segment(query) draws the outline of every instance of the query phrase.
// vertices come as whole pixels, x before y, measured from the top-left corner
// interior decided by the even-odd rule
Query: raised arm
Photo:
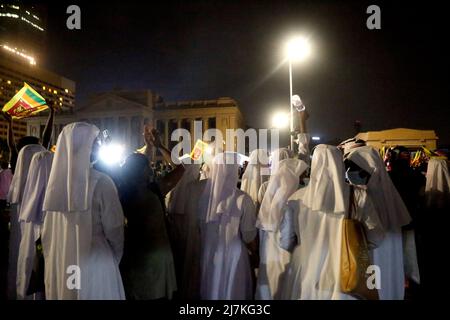
[[[52,135],[53,128],[55,109],[51,106],[49,106],[50,111],[49,114],[47,121],[46,126],[43,133],[42,142],[43,147],[44,147],[49,150],[51,137]]]
[[[309,164],[309,138],[310,138],[308,133],[307,130],[306,122],[309,117],[309,115],[305,109],[304,111],[298,112],[299,127],[297,132],[299,132],[298,135],[298,154],[300,159],[305,161]]]
[[[149,126],[145,126],[144,131],[144,137],[146,145],[145,153],[150,160],[152,151],[155,148],[160,151],[164,158],[167,163],[171,164],[175,169],[165,176],[159,181],[159,187],[162,194],[164,196],[171,190],[172,190],[181,178],[184,172],[184,167],[181,165],[177,165],[172,161],[171,156],[171,152],[167,148],[163,146],[161,141],[159,132],[155,129]]]
[[[4,112],[2,112],[2,114],[3,118],[7,121],[8,125],[7,141],[9,150],[10,152],[10,163],[12,172],[14,173],[18,155],[18,151],[15,143],[13,129],[13,122],[12,117],[8,114]]]

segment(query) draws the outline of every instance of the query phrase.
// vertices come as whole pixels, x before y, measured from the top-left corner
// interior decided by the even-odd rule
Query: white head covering
[[[236,153],[227,152],[216,155],[213,161],[210,178],[208,180],[201,198],[208,204],[204,207],[206,210],[206,222],[217,221],[221,214],[225,214],[229,213],[237,188],[239,164],[238,159],[238,154]]]
[[[251,152],[248,165],[242,177],[241,190],[247,193],[251,197],[254,202],[257,202],[259,189],[262,183],[267,180],[268,174],[264,175],[262,170],[264,166],[268,167],[269,159],[267,151],[262,149],[256,149]]]
[[[185,170],[181,178],[171,192],[171,194],[168,206],[168,212],[171,214],[184,214],[185,208],[185,203],[189,197],[189,193],[188,186],[191,182],[198,180],[199,176],[200,164],[185,164],[184,166]]]
[[[367,145],[366,144],[365,141],[364,141],[360,139],[356,139],[355,137],[346,140],[342,142],[338,145],[338,148],[342,150],[344,154],[344,156],[348,154],[352,149]]]
[[[271,158],[271,174],[273,174],[277,171],[281,161],[287,159],[291,158],[289,151],[287,148],[280,148],[273,151],[270,158]]]
[[[53,157],[53,153],[49,151],[42,151],[35,154],[34,155],[31,161],[27,180],[22,197],[27,200],[22,203],[20,208],[19,221],[42,223],[43,221],[43,213],[42,209],[45,191],[50,173]]]
[[[307,165],[304,161],[296,159],[285,159],[280,162],[277,172],[271,175],[266,192],[263,199],[261,207],[259,212],[257,226],[261,229],[268,231],[274,231],[278,230],[281,219],[282,209],[287,200],[298,188],[299,182],[299,178],[303,172],[307,169]]]
[[[346,184],[344,177],[344,170],[342,154],[337,147],[322,144],[315,147],[312,159],[310,179],[309,183],[305,190],[302,203],[313,211],[320,211],[326,213],[347,213],[349,188]]]
[[[43,208],[44,211],[70,212],[80,212],[88,210],[91,204],[89,198],[90,190],[88,190],[89,185],[90,159],[93,143],[99,132],[99,130],[96,126],[82,122],[77,122],[66,125],[58,138],[55,155],[46,191]]]
[[[31,144],[23,147],[19,152],[15,171],[10,187],[8,195],[8,202],[12,204],[21,203],[22,197],[26,182],[29,170],[31,160],[34,154],[41,151],[47,150],[42,146],[38,144]]]
[[[377,151],[373,148],[369,146],[363,146],[351,150],[346,158],[354,163],[371,175],[367,185],[367,193],[373,203],[374,207],[378,214],[380,222],[384,230],[395,230],[400,227],[410,223],[411,219],[407,209],[404,203],[389,176],[384,165],[383,161]]]
[[[447,162],[445,159],[441,159],[431,158],[428,163],[426,178],[426,185],[425,189],[426,199],[427,206],[432,207],[443,208],[450,203],[450,177]]]

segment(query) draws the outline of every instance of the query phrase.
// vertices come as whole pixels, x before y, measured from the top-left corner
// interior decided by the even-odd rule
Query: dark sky
[[[254,127],[268,127],[274,110],[287,109],[289,96],[288,65],[283,63],[283,41],[291,34],[301,33],[309,36],[314,47],[312,58],[301,64],[294,65],[294,93],[300,94],[311,115],[309,125],[311,133],[322,136],[326,140],[353,137],[353,122],[357,119],[361,121],[363,131],[403,127],[422,129],[435,129],[443,144],[450,144],[448,116],[450,56],[446,45],[448,30],[446,26],[445,7],[431,2],[414,4],[404,1],[381,2],[313,1],[169,1],[129,1],[80,1],[82,20],[82,31],[70,31],[66,29],[66,8],[70,3],[53,3],[48,10],[48,37],[49,49],[45,64],[51,69],[76,81],[78,103],[82,103],[89,93],[120,87],[126,89],[148,88],[162,95],[166,101],[182,99],[202,99],[230,96],[238,101],[247,124]],[[367,30],[366,25],[366,7],[372,3],[381,6],[381,30]]]

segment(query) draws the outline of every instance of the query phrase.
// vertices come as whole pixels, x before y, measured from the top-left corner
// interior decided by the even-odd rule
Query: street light
[[[293,134],[294,130],[293,102],[292,100],[293,96],[292,83],[292,61],[302,61],[306,59],[310,55],[311,51],[311,47],[309,42],[307,38],[303,37],[296,37],[287,42],[286,48],[286,52],[289,63],[289,72],[290,94],[290,132],[291,130],[290,140],[291,150],[294,151],[294,138]]]

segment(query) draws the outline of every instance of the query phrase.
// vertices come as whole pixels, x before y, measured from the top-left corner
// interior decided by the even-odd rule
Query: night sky
[[[228,96],[237,100],[244,115],[247,125],[258,128],[269,127],[271,115],[277,110],[288,110],[289,99],[288,64],[283,63],[283,44],[288,36],[300,33],[309,37],[314,46],[312,57],[303,63],[294,65],[294,93],[300,94],[310,113],[309,129],[312,134],[322,136],[324,141],[342,140],[354,135],[354,120],[362,121],[362,131],[401,127],[436,130],[442,144],[450,144],[450,130],[448,125],[449,79],[449,51],[446,47],[447,33],[445,6],[428,2],[419,5],[397,0],[395,4],[376,1],[367,2],[327,1],[194,1],[169,1],[151,2],[129,1],[74,2],[80,5],[82,14],[82,30],[70,32],[66,27],[66,6],[73,3],[52,3],[48,10],[48,50],[44,66],[77,82],[77,104],[82,104],[89,93],[117,88],[128,89],[150,89],[162,95],[165,101],[214,98]],[[366,25],[366,7],[374,3],[381,7],[381,30],[367,30]]]

